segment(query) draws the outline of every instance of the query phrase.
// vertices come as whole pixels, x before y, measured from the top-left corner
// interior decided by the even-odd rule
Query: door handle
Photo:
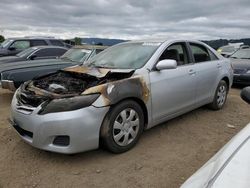
[[[196,72],[192,69],[189,70],[189,75],[194,75]]]
[[[217,66],[217,68],[221,68],[222,66],[222,65],[218,63]]]

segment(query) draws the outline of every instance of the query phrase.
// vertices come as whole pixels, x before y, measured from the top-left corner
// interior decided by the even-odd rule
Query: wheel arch
[[[119,101],[114,104],[111,105],[109,110],[105,116],[103,120],[104,122],[104,120],[112,108],[112,106],[115,106],[122,102],[127,101],[125,100],[130,100],[134,101],[139,104],[143,111],[144,117],[144,130],[147,127],[148,123],[148,111],[146,105],[143,101],[142,99],[135,97],[127,97],[129,98],[125,98]],[[101,138],[101,134],[103,133],[101,133],[103,122],[102,123],[99,133],[99,138]]]

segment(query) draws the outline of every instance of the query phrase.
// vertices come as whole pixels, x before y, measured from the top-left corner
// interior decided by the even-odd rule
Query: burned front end
[[[102,122],[106,114],[111,106],[126,98],[135,97],[147,102],[149,94],[146,84],[141,76],[134,76],[134,70],[114,70],[93,68],[89,68],[81,66],[77,66],[44,76],[36,78],[22,85],[16,92],[13,98],[12,105],[12,111],[11,122],[13,126],[24,140],[35,147],[46,150],[62,153],[75,153],[89,150],[97,148],[99,144],[99,133]]]

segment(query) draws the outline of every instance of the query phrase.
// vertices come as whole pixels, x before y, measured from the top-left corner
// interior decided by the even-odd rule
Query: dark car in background
[[[106,48],[106,46],[76,46],[76,47],[69,49],[64,55],[57,59],[35,60],[31,61],[23,61],[10,63],[0,64],[0,86],[5,89],[8,89],[13,91],[26,81],[33,79],[35,77],[39,76],[60,70],[71,66],[83,64],[84,62],[100,52]]]
[[[32,47],[25,50],[13,56],[10,56],[0,57],[0,65],[2,64],[15,62],[22,61],[27,61],[41,59],[50,59],[57,58],[63,55],[68,49],[68,48],[56,46],[39,46],[35,47]]]
[[[231,59],[234,72],[234,78],[233,83],[235,84],[250,85],[250,49],[241,49],[236,52],[230,57]]]
[[[49,45],[54,46],[58,46],[70,48],[71,47],[70,45],[63,42],[62,40],[48,37],[47,38],[31,37],[25,37],[21,38],[10,38],[5,40],[0,46],[0,56],[6,56],[15,55],[24,50],[31,47],[38,46],[44,46]]]

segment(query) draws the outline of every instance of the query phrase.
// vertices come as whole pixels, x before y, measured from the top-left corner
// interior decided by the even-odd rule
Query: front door
[[[195,105],[195,100],[196,78],[196,73],[194,69],[193,64],[190,64],[190,59],[187,52],[187,47],[185,43],[175,43],[171,45],[164,51],[159,60],[168,59],[173,59],[177,61],[177,69],[169,69],[158,71],[154,71],[150,72],[151,91],[152,105],[152,116],[154,122],[159,122],[165,119],[169,116],[173,115],[181,111],[184,111],[191,108]]]

